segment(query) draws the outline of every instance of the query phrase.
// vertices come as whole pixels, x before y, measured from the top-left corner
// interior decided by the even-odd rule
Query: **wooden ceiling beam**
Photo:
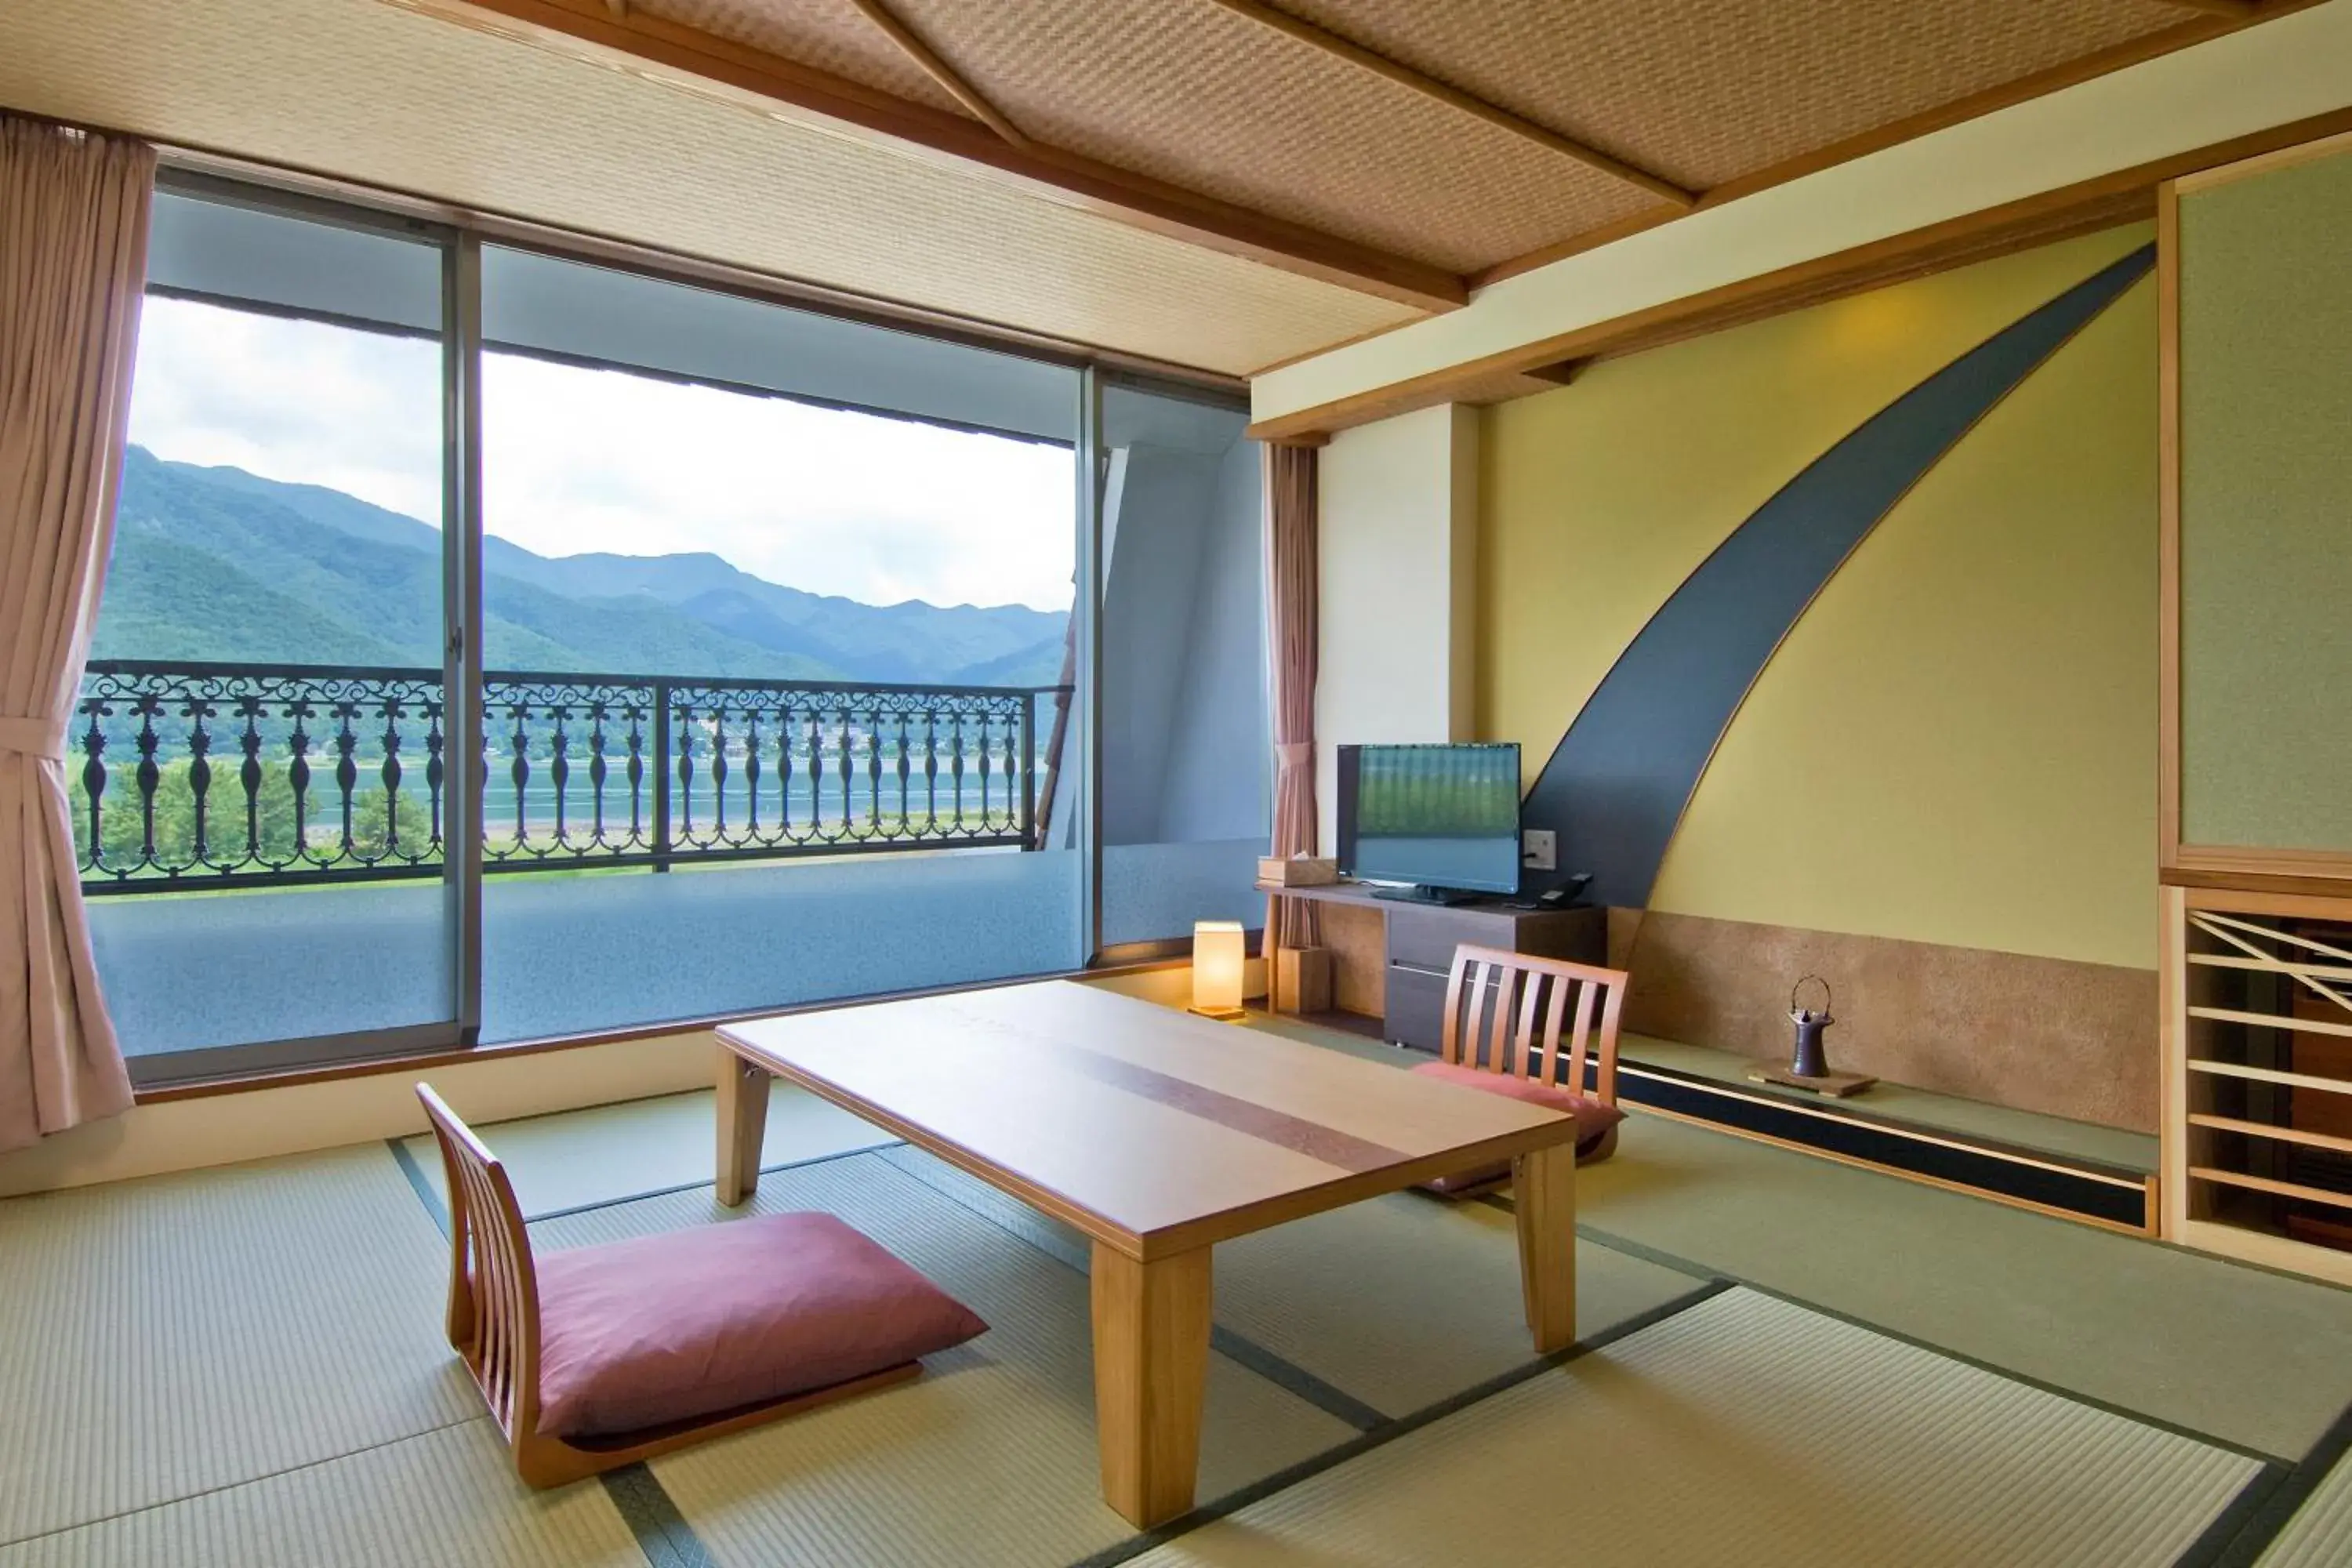
[[[608,68],[620,59],[632,71],[782,119],[785,108],[819,116],[875,138],[986,168],[1051,200],[1217,251],[1431,312],[1457,309],[1468,300],[1467,282],[1454,272],[1038,142],[1017,146],[978,120],[903,98],[633,8],[615,17],[605,0],[383,0],[387,4],[498,36],[550,47]]]
[[[1490,405],[1557,385],[1555,366],[1621,357],[2034,246],[2144,217],[2154,212],[2152,185],[2131,192],[2038,198],[1803,263],[1314,407],[1251,425],[1247,434],[1260,441],[1291,437],[1314,430],[1328,433],[1447,402]]]
[[[1785,268],[1251,425],[1247,435],[1263,441],[1294,440],[1311,432],[1327,434],[1447,402],[1488,403],[1531,390],[1527,380],[1566,360],[1609,360],[1855,293],[2149,216],[2159,183],[2330,136],[2352,135],[2352,109],[2345,109],[2252,132]]]
[[[1728,180],[1706,191],[1697,210],[1716,207],[1955,125],[2311,6],[2320,0],[2264,0],[2263,4],[2241,7],[2224,0],[2225,10],[2209,7],[2205,0],[2169,0],[2174,4],[2208,12],[2159,30],[1873,129]],[[1492,265],[1470,278],[1475,290],[1672,221],[1685,215],[1662,207],[1642,212]]]
[[[1211,0],[1223,9],[1556,153],[1660,197],[1684,210],[1698,203],[1700,194],[1559,132],[1303,19],[1256,0]]]
[[[893,44],[962,106],[1015,148],[1029,150],[1034,144],[1025,134],[878,0],[851,0],[854,4]]]
[[[1565,386],[1572,384],[1592,362],[1589,357],[1567,358],[1549,364],[1531,367],[1518,374],[1556,386]]]
[[[2211,15],[2233,17],[2252,17],[2258,9],[2258,0],[2161,0],[2182,8],[2198,11]]]

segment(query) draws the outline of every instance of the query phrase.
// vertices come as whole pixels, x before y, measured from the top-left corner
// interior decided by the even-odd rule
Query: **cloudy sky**
[[[484,366],[486,531],[544,555],[709,551],[767,580],[878,605],[908,599],[1067,609],[1073,568],[1072,457],[1067,449],[495,354]],[[273,479],[325,485],[437,525],[440,520],[438,347],[434,344],[151,297],[142,320],[130,438],[166,459],[236,466]]]

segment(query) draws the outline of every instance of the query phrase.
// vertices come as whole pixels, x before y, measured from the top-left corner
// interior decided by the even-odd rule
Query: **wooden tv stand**
[[[1512,909],[1501,898],[1450,906],[1377,898],[1368,885],[1344,882],[1316,887],[1260,889],[1271,894],[1380,911],[1384,920],[1383,1037],[1394,1043],[1433,1052],[1439,1049],[1444,993],[1454,948],[1466,943],[1599,965],[1607,963],[1607,910],[1589,904],[1549,911]]]

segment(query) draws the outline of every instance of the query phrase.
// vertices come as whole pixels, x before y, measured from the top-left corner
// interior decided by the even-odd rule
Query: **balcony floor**
[[[1074,968],[1082,961],[1077,851],[907,853],[646,873],[505,874],[484,880],[482,1040],[494,1044]],[[115,895],[89,900],[100,977],[125,1050],[135,1057],[433,1024],[451,1018],[454,987],[441,884],[423,882],[179,895]],[[1107,847],[1103,887],[1107,941],[1183,935],[1202,915],[1262,921],[1263,900],[1250,891],[1257,839]]]

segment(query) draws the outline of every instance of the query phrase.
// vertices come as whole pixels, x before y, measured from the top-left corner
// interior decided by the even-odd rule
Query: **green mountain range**
[[[441,643],[442,540],[436,528],[328,488],[277,482],[235,468],[167,462],[135,446],[127,451],[115,534],[91,657],[354,665],[437,666]],[[753,576],[707,552],[638,557],[603,553],[548,558],[494,537],[484,542],[487,664],[499,669],[1009,686],[1047,685],[1060,679],[1067,616],[1019,606],[939,606],[915,600],[886,606],[803,592]]]

